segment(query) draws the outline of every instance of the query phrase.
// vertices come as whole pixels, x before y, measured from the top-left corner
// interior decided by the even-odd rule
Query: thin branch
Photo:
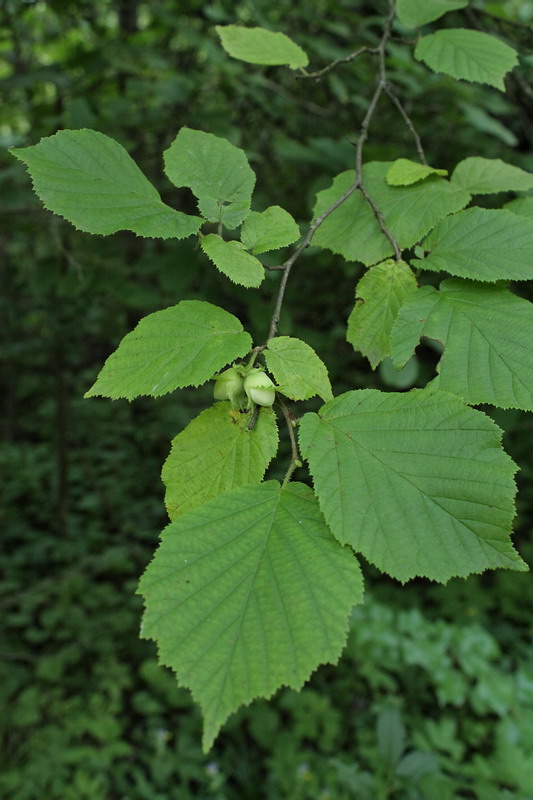
[[[282,484],[282,488],[288,483],[294,471],[298,468],[302,466],[302,463],[294,431],[293,423],[294,417],[283,401],[279,400],[280,406],[285,419],[291,444],[292,456],[291,462]]]
[[[370,48],[363,46],[347,56],[338,58],[323,68],[312,73],[303,73],[295,76],[296,79],[314,79],[318,81],[326,74],[340,65],[343,64],[352,62],[364,53],[377,54],[378,50],[377,48]]]
[[[427,166],[427,162],[420,137],[412,121],[407,112],[394,91],[390,83],[387,83],[384,89],[386,93],[401,115],[415,142],[415,144],[420,161]]]

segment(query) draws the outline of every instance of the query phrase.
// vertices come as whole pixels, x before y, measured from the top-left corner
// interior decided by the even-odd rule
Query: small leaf
[[[238,319],[224,310],[206,301],[182,301],[177,305],[151,314],[141,319],[135,329],[126,335],[115,352],[106,361],[95,383],[84,397],[103,396],[115,399],[123,397],[131,400],[140,395],[148,395],[156,397],[186,386],[198,386],[230,362],[247,354],[251,350],[252,342],[250,335],[244,331]]]
[[[419,40],[415,50],[415,57],[426,64],[436,72],[444,73],[454,78],[490,85],[502,91],[505,90],[503,77],[518,64],[518,57],[516,51],[496,37],[478,31],[462,29],[442,29]]]
[[[293,69],[304,68],[308,63],[307,54],[285,34],[271,31],[258,27],[246,27],[233,25],[216,26],[216,30],[221,40],[222,46],[231,57],[250,63],[264,65],[287,65]]]
[[[164,204],[158,193],[123,147],[108,136],[93,130],[62,130],[31,147],[11,149],[12,154],[27,165],[32,178],[35,191],[47,209],[63,217],[80,230],[90,233],[108,235],[120,230],[128,230],[145,237],[182,239],[196,233],[202,224],[200,218],[181,213]]]
[[[171,451],[163,466],[162,479],[166,487],[165,502],[169,516],[173,519],[218,495],[237,487],[262,481],[266,468],[277,452],[278,438],[275,416],[271,409],[261,408],[253,428],[249,430],[250,415],[232,411],[230,402],[218,402],[191,421],[187,427],[173,439]]]
[[[292,216],[279,206],[272,206],[261,212],[251,212],[244,222],[241,233],[241,240],[244,246],[255,255],[284,247],[296,241],[300,236],[300,231]]]
[[[413,266],[438,272],[445,271],[453,275],[480,281],[517,280],[527,280],[533,278],[533,221],[519,216],[505,209],[486,209],[474,207],[443,219],[424,241],[423,247],[431,252],[424,260],[412,262]]]
[[[225,241],[218,234],[209,234],[201,238],[201,248],[219,270],[235,283],[248,287],[258,287],[264,279],[265,270],[260,261],[245,251],[241,242],[233,241]]]
[[[256,176],[250,167],[245,152],[224,139],[205,132],[183,127],[164,154],[165,172],[172,183],[178,187],[189,187],[198,199],[199,210],[203,217],[212,222],[221,223],[229,229],[236,228],[250,212],[250,204]]]
[[[403,158],[394,161],[387,172],[386,177],[387,184],[391,186],[404,186],[413,184],[425,179],[430,175],[446,176],[449,172],[444,169],[439,169],[435,168]]]
[[[443,583],[455,576],[463,576],[498,567],[520,570],[528,569],[511,545],[510,537],[514,508],[514,464],[501,447],[501,431],[489,417],[464,405],[458,397],[444,392],[425,389],[400,394],[366,390],[347,392],[324,406],[318,414],[306,413],[299,426],[301,453],[308,460],[319,502],[328,525],[341,543],[348,543],[381,570],[403,582],[420,575]]]
[[[397,0],[397,18],[404,24],[410,27],[419,27],[436,20],[449,11],[461,9],[468,5],[468,0]]]
[[[326,401],[330,400],[333,396],[326,366],[315,352],[308,344],[297,338],[283,336],[271,339],[264,354],[268,368],[274,377],[281,393],[293,400],[305,400],[317,395]]]
[[[436,384],[441,389],[452,392],[471,404],[490,403],[500,407],[533,410],[533,363],[531,357],[531,344],[533,340],[533,304],[500,287],[450,279],[442,282],[439,293],[431,287],[423,287],[410,297],[400,311],[392,333],[394,360],[399,367],[409,359],[422,335],[442,341],[445,350],[438,367],[439,375]]]
[[[408,264],[402,261],[398,262],[389,259],[368,270],[358,283],[356,290],[356,302],[348,320],[347,340],[356,349],[368,358],[373,369],[391,353],[390,340],[390,333],[399,309],[406,299],[417,287],[416,279]]]
[[[452,183],[472,194],[486,194],[511,191],[526,191],[533,188],[533,174],[512,165],[506,163],[499,159],[492,159],[477,157],[469,157],[460,162],[456,167],[451,178]]]
[[[282,684],[298,690],[320,663],[336,663],[345,643],[352,606],[362,600],[362,576],[352,551],[339,545],[328,530],[311,490],[302,484],[291,483],[283,490],[275,480],[260,485],[238,488],[221,495],[174,521],[163,532],[160,546],[140,581],[139,592],[144,596],[146,609],[141,634],[157,642],[160,661],[174,670],[181,685],[190,688],[195,699],[201,706],[204,719],[203,749],[209,750],[223,723],[240,705],[250,703],[255,697],[270,697]]]

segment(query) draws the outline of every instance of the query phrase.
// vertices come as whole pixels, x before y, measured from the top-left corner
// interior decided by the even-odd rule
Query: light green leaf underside
[[[399,20],[406,25],[413,27],[419,27],[435,20],[439,18],[449,11],[461,9],[468,5],[468,0],[397,0],[397,15]]]
[[[330,402],[318,414],[305,414],[300,426],[301,453],[308,461],[321,507],[329,526],[339,541],[349,543],[380,569],[403,582],[420,575],[443,583],[454,576],[463,576],[498,567],[522,570],[527,569],[509,541],[514,512],[514,464],[501,447],[501,432],[487,416],[464,405],[459,398],[441,391],[430,392],[426,389],[400,394],[366,390],[348,392]]]
[[[373,369],[386,357],[391,354],[390,333],[399,309],[406,299],[417,287],[416,279],[408,264],[390,259],[369,269],[356,286],[356,302],[348,320],[347,340],[357,350],[367,357]]]
[[[296,241],[300,236],[300,231],[298,226],[291,215],[280,206],[272,206],[261,212],[251,212],[244,222],[241,232],[241,240],[244,246],[255,255],[284,247]]]
[[[284,336],[271,339],[268,344],[268,348],[263,352],[269,370],[273,375],[281,393],[295,401],[308,399],[316,395],[327,401],[333,398],[329,377],[326,366],[315,352],[308,344],[297,338]]]
[[[99,396],[133,399],[141,394],[156,397],[186,386],[198,386],[231,361],[247,354],[251,350],[252,342],[250,335],[244,331],[238,319],[224,310],[206,301],[182,301],[177,305],[151,314],[141,319],[135,329],[126,335],[115,352],[106,361],[95,383],[84,397]]]
[[[161,544],[140,582],[139,591],[145,598],[146,609],[141,634],[158,642],[160,662],[174,669],[180,684],[190,688],[204,715],[203,749],[209,749],[224,722],[240,705],[249,703],[256,697],[270,697],[282,684],[298,690],[318,664],[337,662],[344,645],[351,608],[362,600],[362,578],[356,558],[348,548],[341,547],[328,530],[311,489],[299,483],[291,483],[283,490],[275,481],[235,489],[216,498],[174,521],[163,531]]]
[[[440,219],[464,207],[470,200],[469,194],[450,185],[448,181],[437,176],[430,176],[424,181],[411,186],[397,187],[387,185],[385,178],[392,162],[373,162],[363,166],[363,175],[367,190],[384,215],[386,225],[396,238],[402,248],[411,247],[423,237]],[[312,243],[326,248],[350,261],[359,261],[368,266],[384,260],[393,254],[393,248],[380,229],[372,210],[361,194],[356,191],[326,219],[316,232]],[[318,193],[314,213],[315,219],[334,203],[354,183],[354,171],[346,171],[335,177],[331,187]]]
[[[423,260],[412,262],[415,267],[436,271],[445,271],[453,275],[480,281],[517,280],[527,280],[533,278],[533,221],[519,216],[505,209],[485,209],[473,207],[442,220],[424,241],[423,247],[431,253]]]
[[[37,145],[10,150],[13,154],[27,165],[35,191],[47,209],[63,217],[80,230],[95,234],[108,235],[120,230],[128,230],[145,237],[182,239],[196,233],[202,222],[200,218],[184,214],[164,205],[158,193],[123,147],[113,139],[97,131],[83,129],[60,131],[52,136],[42,139]]]
[[[479,157],[469,157],[460,162],[456,167],[451,177],[451,182],[460,188],[473,194],[487,194],[505,191],[526,191],[533,188],[533,175],[515,166],[506,163],[499,159],[491,159]]]
[[[277,452],[278,436],[275,416],[271,409],[261,408],[253,429],[249,429],[250,414],[245,414],[232,410],[230,402],[223,401],[205,410],[174,438],[171,451],[162,468],[162,479],[166,488],[165,503],[169,517],[173,519],[218,495],[237,487],[260,482],[263,478],[268,465]]]
[[[450,279],[442,282],[439,293],[431,287],[420,288],[402,307],[392,331],[393,352],[396,365],[401,366],[410,358],[422,335],[442,341],[445,349],[439,365],[438,387],[458,395],[471,404],[487,403],[506,408],[510,407],[533,410],[533,360],[531,355],[533,339],[533,305],[503,288]]]
[[[412,161],[404,158],[400,158],[393,162],[387,172],[386,177],[387,184],[391,186],[405,186],[413,184],[425,179],[430,175],[446,176],[448,174],[447,170],[434,168],[427,165]]]
[[[218,234],[209,234],[201,238],[201,246],[203,251],[219,270],[235,283],[248,287],[258,287],[264,279],[265,271],[260,261],[245,251],[241,242],[233,241],[225,241]]]
[[[264,65],[287,65],[294,70],[308,65],[308,58],[304,50],[283,33],[274,32],[258,27],[246,27],[233,25],[215,26],[223,48],[232,57],[250,63]]]
[[[229,229],[235,228],[243,221],[250,211],[251,198],[255,183],[255,175],[249,164],[244,151],[224,139],[208,133],[183,127],[164,154],[165,172],[172,183],[178,187],[189,187],[198,199],[198,205],[201,215],[210,221],[221,223]]]
[[[533,220],[533,196],[517,197],[505,205],[504,208],[517,215],[526,217]]]
[[[442,29],[419,40],[415,50],[415,58],[424,62],[434,71],[446,74],[454,78],[490,85],[502,91],[506,90],[503,79],[506,73],[513,69],[518,63],[518,57],[516,51],[495,37],[478,31],[462,29]]]

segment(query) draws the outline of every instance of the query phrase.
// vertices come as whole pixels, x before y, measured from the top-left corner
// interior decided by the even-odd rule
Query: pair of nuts
[[[230,400],[234,406],[242,406],[244,395],[252,402],[260,406],[269,407],[274,403],[276,386],[261,368],[253,368],[243,377],[236,368],[230,367],[217,376],[214,388],[214,399],[219,400]]]

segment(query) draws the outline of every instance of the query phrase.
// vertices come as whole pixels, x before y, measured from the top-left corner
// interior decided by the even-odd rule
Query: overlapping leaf
[[[456,167],[451,177],[451,182],[472,194],[486,194],[507,191],[526,191],[533,188],[533,174],[512,165],[506,163],[499,159],[491,159],[479,157],[470,157],[461,161]]]
[[[409,159],[401,158],[394,161],[387,171],[386,178],[388,185],[393,186],[406,186],[421,181],[431,175],[447,176],[447,170],[430,167],[429,165],[412,161]]]
[[[415,50],[415,58],[424,62],[434,71],[446,74],[454,78],[479,83],[487,84],[504,91],[504,76],[518,64],[518,57],[515,50],[497,38],[482,32],[458,28],[460,29],[442,29],[419,40]]]
[[[311,490],[302,484],[290,483],[284,490],[274,481],[256,486],[242,487],[219,496],[171,523],[163,532],[160,547],[140,581],[139,592],[144,595],[146,608],[141,634],[158,642],[160,661],[174,670],[181,685],[190,688],[204,715],[204,749],[209,750],[223,722],[240,706],[260,696],[268,697],[283,684],[298,689],[320,663],[337,661],[345,641],[351,607],[362,600],[362,578],[353,552],[340,546],[327,528]]]
[[[526,217],[533,220],[533,196],[529,195],[528,196],[515,198],[504,206],[504,208],[517,215]]]
[[[221,308],[203,301],[182,301],[177,305],[151,314],[141,319],[135,329],[126,335],[115,352],[106,361],[95,383],[84,397],[99,396],[132,399],[140,395],[160,396],[177,388],[188,386],[198,386],[231,361],[245,355],[251,349],[252,343],[250,335],[244,331],[238,319]]]
[[[371,268],[360,280],[356,289],[356,302],[348,320],[347,340],[356,349],[368,358],[373,369],[386,357],[391,354],[390,333],[400,307],[411,293],[416,290],[417,285],[415,277],[408,264],[402,261],[398,262],[389,259]]]
[[[340,542],[348,543],[380,569],[403,582],[421,575],[444,583],[453,576],[463,576],[498,567],[522,570],[527,568],[512,546],[510,539],[511,525],[514,514],[514,464],[501,447],[501,432],[487,416],[464,405],[460,399],[446,392],[425,389],[401,394],[366,390],[347,392],[324,406],[318,414],[305,414],[300,426],[301,454],[308,459],[316,490],[325,519]]]
[[[189,187],[198,199],[198,207],[203,217],[212,222],[220,222],[229,229],[235,228],[243,221],[250,211],[250,203],[256,177],[249,164],[244,151],[224,139],[208,133],[183,127],[164,154],[165,172],[174,185],[178,187]]]
[[[367,190],[383,214],[387,227],[396,238],[402,248],[410,247],[420,240],[440,219],[464,207],[470,201],[470,195],[437,176],[430,176],[422,182],[409,186],[389,186],[385,179],[392,162],[373,162],[363,166],[363,176]],[[312,242],[340,254],[347,260],[359,261],[367,265],[375,264],[393,255],[392,245],[381,231],[372,209],[359,192],[355,192],[326,219],[316,232]],[[354,171],[346,171],[336,177],[331,187],[318,193],[314,213],[315,218],[319,216],[346,192],[354,181]]]
[[[63,130],[40,141],[38,145],[10,150],[14,155],[26,164],[32,178],[35,191],[47,209],[65,218],[80,230],[95,234],[111,234],[120,230],[128,230],[145,237],[182,239],[197,232],[202,222],[200,218],[181,213],[164,204],[158,193],[123,147],[113,139],[97,131],[83,129],[79,130]]]
[[[527,280],[533,278],[533,220],[524,218],[504,209],[486,209],[473,207],[442,220],[424,241],[423,247],[431,253],[423,260],[412,261],[413,265],[423,269],[448,272],[453,275],[480,281],[517,280]]]
[[[308,62],[307,54],[285,34],[271,31],[258,27],[246,27],[233,25],[216,26],[216,30],[221,40],[222,46],[230,56],[250,63],[264,65],[287,65],[293,69],[296,69],[307,66]]]
[[[531,353],[533,340],[533,305],[504,288],[451,279],[442,282],[439,293],[431,287],[423,287],[410,297],[400,311],[392,332],[393,352],[396,365],[401,366],[409,359],[422,336],[438,339],[446,347],[439,365],[438,387],[458,395],[471,404],[488,403],[505,408],[510,407],[533,410],[533,361]]]
[[[284,336],[271,339],[268,344],[268,348],[263,352],[269,370],[273,375],[281,393],[294,400],[305,400],[317,395],[326,401],[330,400],[333,396],[326,366],[315,352],[308,344],[297,338]]]
[[[300,231],[292,216],[280,206],[272,206],[261,212],[251,212],[244,222],[241,233],[241,240],[244,246],[255,255],[284,247],[296,241],[300,236]]]
[[[220,236],[216,234],[209,234],[201,238],[201,245],[202,249],[219,270],[235,283],[248,287],[258,287],[264,279],[265,270],[260,261],[245,251],[242,243],[237,241],[226,241]]]
[[[412,27],[420,27],[439,18],[449,11],[461,9],[468,5],[468,0],[397,0],[397,15],[400,21],[406,25]]]
[[[253,428],[249,429],[250,414],[245,414],[232,410],[230,403],[223,401],[205,410],[174,438],[171,451],[163,467],[162,478],[166,488],[165,503],[170,518],[173,519],[218,495],[237,487],[260,482],[263,478],[267,467],[277,451],[278,437],[275,416],[271,409],[261,408]]]

